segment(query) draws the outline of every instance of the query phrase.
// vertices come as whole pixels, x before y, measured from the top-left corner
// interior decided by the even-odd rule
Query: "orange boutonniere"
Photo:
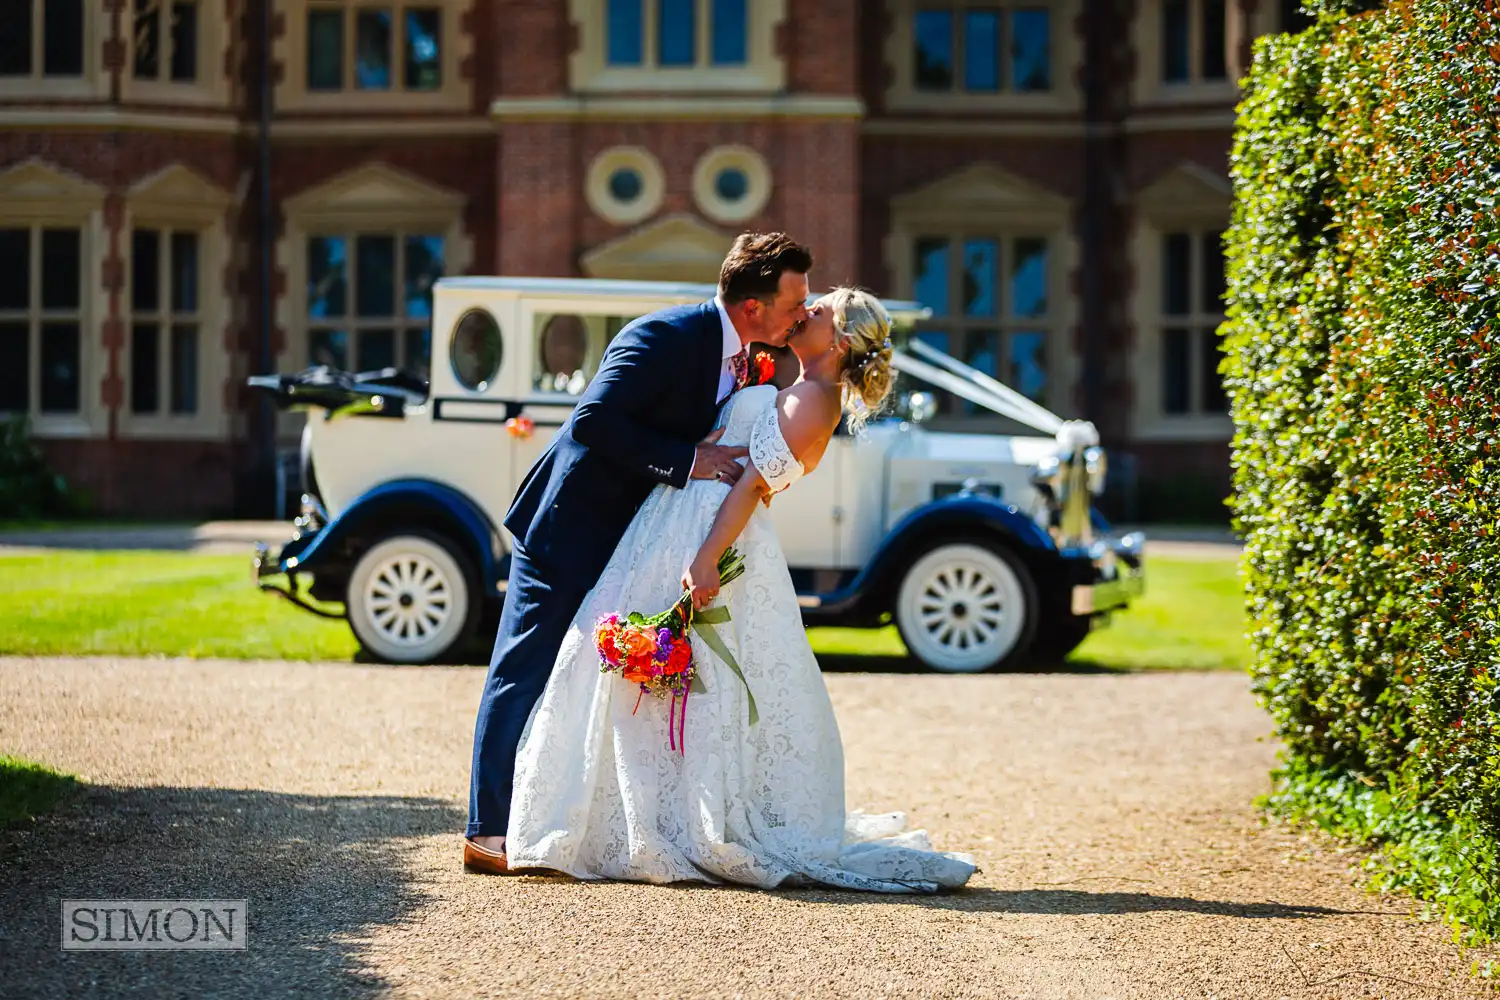
[[[774,381],[776,370],[776,361],[769,353],[763,351],[756,354],[754,360],[754,377],[751,384],[758,385],[770,384]]]

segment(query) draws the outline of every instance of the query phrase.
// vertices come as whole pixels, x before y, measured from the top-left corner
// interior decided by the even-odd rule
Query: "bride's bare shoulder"
[[[841,414],[841,402],[837,393],[816,382],[800,382],[780,392],[777,401],[780,428],[783,438],[795,457],[806,465],[808,457],[819,455],[838,424]]]

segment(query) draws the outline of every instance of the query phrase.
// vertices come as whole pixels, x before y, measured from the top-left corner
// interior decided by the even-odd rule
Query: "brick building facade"
[[[934,306],[921,336],[1068,414],[1092,417],[1135,476],[1137,513],[1169,513],[1160,498],[1223,494],[1230,429],[1213,364],[1223,266],[1216,239],[1229,217],[1227,160],[1238,78],[1254,35],[1299,27],[1296,5],[1272,0],[991,0],[982,6],[926,0],[388,0],[384,6],[327,0],[138,0],[16,0],[26,10],[0,30],[0,415],[24,413],[52,462],[107,512],[169,516],[266,511],[270,504],[267,442],[294,443],[299,417],[266,418],[242,387],[247,374],[323,361],[356,368],[426,364],[427,285],[442,273],[712,279],[727,243],[742,229],[787,228],[816,249],[815,287],[848,281]],[[954,426],[993,426],[958,400],[943,400],[942,422]]]

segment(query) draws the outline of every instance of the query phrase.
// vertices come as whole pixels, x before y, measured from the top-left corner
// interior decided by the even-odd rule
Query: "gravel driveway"
[[[234,662],[0,659],[0,749],[80,773],[93,783],[82,798],[32,829],[0,841],[0,994],[18,996],[478,996],[1197,998],[1455,997],[1480,994],[1443,928],[1413,921],[1402,901],[1365,895],[1349,873],[1357,857],[1278,827],[1261,828],[1250,805],[1274,759],[1266,720],[1237,674],[974,676],[831,674],[827,676],[847,746],[850,805],[876,810],[904,808],[945,847],[974,852],[984,869],[967,891],[927,898],[578,883],[545,877],[497,879],[463,874],[458,854],[480,670]],[[249,898],[250,950],[237,953],[61,953],[58,942],[62,898]]]

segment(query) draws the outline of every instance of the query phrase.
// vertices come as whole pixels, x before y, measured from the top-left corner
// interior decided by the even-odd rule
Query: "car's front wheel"
[[[1038,605],[1035,585],[1025,567],[1006,550],[968,542],[944,543],[926,552],[911,565],[899,585],[894,618],[909,653],[936,671],[970,673],[1016,666],[1023,662],[1037,629]]]
[[[401,534],[384,537],[365,552],[357,562],[347,584],[346,610],[351,628],[364,649],[383,662],[407,664],[433,663],[446,659],[472,632],[478,609],[472,593],[472,579],[461,557],[444,540],[425,534]]]

